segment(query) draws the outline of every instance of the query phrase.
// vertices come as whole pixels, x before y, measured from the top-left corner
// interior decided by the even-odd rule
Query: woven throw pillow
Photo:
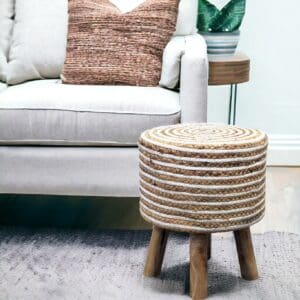
[[[179,0],[148,0],[129,12],[123,13],[108,0],[93,1],[89,0],[69,0],[69,23],[67,51],[62,77],[63,83],[78,84],[112,84],[125,85],[154,86],[158,85],[161,71],[163,50],[175,31]]]

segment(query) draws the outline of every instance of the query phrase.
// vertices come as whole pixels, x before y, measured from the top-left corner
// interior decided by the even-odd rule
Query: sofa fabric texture
[[[66,58],[62,74],[63,83],[74,84],[100,84],[144,86],[157,86],[159,82],[161,73],[163,51],[175,31],[176,25],[179,0],[147,0],[130,12],[123,13],[108,0],[101,0],[94,2],[87,0],[69,0],[69,14],[68,37]]]
[[[0,146],[0,193],[7,194],[34,194],[96,196],[129,197],[139,197],[138,158],[138,152],[137,147],[42,147]]]
[[[0,81],[6,81],[6,77],[7,61],[10,43],[11,36],[13,25],[13,20],[12,20],[14,13],[14,0],[1,0],[0,3]]]
[[[181,123],[188,123],[207,122],[207,115],[208,69],[208,62],[205,39],[198,34],[184,37],[185,45],[185,50],[181,57],[180,82],[180,94],[181,116]]]
[[[141,133],[146,129],[162,125],[176,124],[180,122],[180,114],[179,93],[158,87],[148,87],[118,86],[66,85],[62,84],[57,80],[44,80],[25,83],[16,86],[10,87],[0,94],[0,145],[81,145],[85,146],[92,145],[132,146],[137,145],[137,141]]]
[[[59,78],[64,61],[65,55],[67,28],[67,0],[16,0],[15,7],[15,19],[11,45],[9,55],[9,60],[6,75],[8,84],[17,84],[28,80],[48,78]]]

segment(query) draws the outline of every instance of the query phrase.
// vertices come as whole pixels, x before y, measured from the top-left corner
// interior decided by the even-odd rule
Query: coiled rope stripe
[[[140,210],[143,217],[155,224],[169,229],[200,232],[210,232],[231,230],[249,226],[262,218],[265,208],[265,175],[266,169],[267,135],[257,130],[240,128],[235,126],[227,126],[211,124],[181,124],[179,125],[158,127],[143,133],[139,141],[140,153],[140,189],[141,193]]]

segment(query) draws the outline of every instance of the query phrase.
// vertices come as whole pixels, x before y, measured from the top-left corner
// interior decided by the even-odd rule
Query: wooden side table
[[[228,123],[229,124],[235,125],[236,121],[237,95],[238,84],[250,81],[249,80],[250,64],[250,58],[242,52],[238,52],[233,56],[229,56],[209,57],[209,86],[220,85],[230,85],[230,98],[229,102]]]

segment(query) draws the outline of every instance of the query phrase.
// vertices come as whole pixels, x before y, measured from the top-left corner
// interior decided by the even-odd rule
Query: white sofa
[[[0,194],[37,194],[124,197],[138,197],[138,161],[137,140],[143,130],[161,125],[174,124],[181,122],[206,122],[207,110],[207,86],[208,68],[205,42],[201,36],[196,33],[196,18],[197,0],[181,0],[176,35],[171,39],[164,52],[162,74],[159,87],[101,86],[78,86],[61,84],[59,76],[45,76],[35,69],[36,80],[24,82],[16,85],[7,85],[5,81],[13,82],[6,75],[19,70],[9,68],[16,62],[14,46],[26,24],[19,31],[16,24],[20,27],[22,8],[25,3],[35,2],[38,0],[1,0],[0,9],[0,23],[6,24],[8,35],[0,34],[0,75],[3,81],[0,85]],[[58,0],[49,0],[39,4],[39,9],[48,2],[53,6]],[[173,89],[177,84],[180,76],[180,91]],[[15,10],[1,16],[1,10]],[[38,58],[47,60],[42,52]],[[22,64],[31,63],[23,58]],[[22,74],[17,74],[16,78],[22,78]],[[48,46],[45,55],[51,50]],[[27,52],[26,59],[31,57]],[[35,34],[32,27],[31,34]]]

